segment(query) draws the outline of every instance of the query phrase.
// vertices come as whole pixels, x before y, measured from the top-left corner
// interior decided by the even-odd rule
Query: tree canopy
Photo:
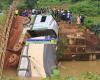
[[[2,10],[6,10],[10,4],[11,4],[13,0],[1,0],[0,5],[0,12],[2,12]]]

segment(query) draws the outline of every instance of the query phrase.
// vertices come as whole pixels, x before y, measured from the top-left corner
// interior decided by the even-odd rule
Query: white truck
[[[33,25],[31,28],[31,30],[28,30],[28,34],[29,32],[32,37],[43,36],[48,36],[49,35],[56,38],[58,37],[58,24],[57,23],[51,15],[37,15],[37,16]]]
[[[58,35],[58,26],[56,22],[51,15],[45,15],[47,16],[41,15],[37,15],[36,19],[33,26],[32,26],[30,30],[27,30],[27,31],[30,35],[31,37],[26,40],[25,45],[23,48],[20,59],[20,61],[18,69],[18,76],[29,77],[40,77],[44,78],[51,75],[52,74],[52,70],[56,68],[57,67],[56,52],[56,47]]]

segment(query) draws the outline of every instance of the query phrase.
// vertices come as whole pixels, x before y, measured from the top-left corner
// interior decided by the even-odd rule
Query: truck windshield
[[[41,21],[41,22],[45,22],[46,18],[46,16],[42,16]]]
[[[48,30],[36,30],[32,31],[34,30],[30,30],[26,31],[32,36],[30,37],[33,37],[46,36],[50,36],[54,38],[58,38],[57,37],[56,33],[52,30],[50,29],[46,29]]]

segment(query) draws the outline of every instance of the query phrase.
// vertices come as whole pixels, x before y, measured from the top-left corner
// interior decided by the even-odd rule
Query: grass
[[[6,77],[1,77],[0,80],[15,80],[17,79]]]
[[[6,15],[5,14],[1,14],[0,17],[0,25],[3,26],[5,25],[6,17]]]
[[[3,51],[3,49],[2,49],[4,44],[3,41],[2,37],[4,37],[4,31],[5,27],[4,29],[6,20],[6,15],[4,14],[0,14],[0,55]],[[0,57],[1,59],[1,54]],[[1,78],[0,80],[2,80]],[[5,78],[5,80],[6,80],[6,79]]]
[[[100,80],[100,75],[92,72],[87,72],[83,74],[82,74],[78,77],[73,76],[69,76],[65,75],[67,76],[65,77],[60,76],[60,74],[55,75],[54,73],[51,77],[44,78],[46,79],[40,79],[43,80]],[[2,77],[0,80],[28,80],[28,78],[26,79],[19,79],[7,77]],[[30,77],[29,79],[31,79]]]
[[[66,0],[61,2],[54,0],[56,1],[52,1],[48,0],[46,2],[43,0],[40,1],[40,0],[37,2],[37,7],[41,8],[42,6],[42,8],[53,7],[59,7],[60,5],[60,8],[62,4],[63,5],[67,3],[67,1]]]
[[[40,79],[43,80],[100,80],[100,74],[98,74],[91,72],[87,72],[83,74],[82,74],[78,77],[73,76],[69,76],[65,75],[67,76],[65,77],[60,76],[60,74],[55,74],[57,75],[54,74],[53,73],[51,77],[44,78],[46,79]],[[0,78],[0,80],[30,80],[32,78],[22,79],[17,78],[17,79],[13,77],[14,78],[7,77],[4,77]]]
[[[4,30],[6,19],[6,15],[2,14],[1,16],[0,14],[0,33],[1,37],[0,35],[1,42],[2,40],[1,36],[2,38],[4,36],[3,33],[4,35]],[[4,43],[0,42],[0,51],[2,51],[2,44]]]
[[[54,76],[49,78],[49,77],[43,80],[100,80],[100,75],[95,73],[90,72],[86,72],[88,73],[83,74],[78,77],[69,76],[63,77],[59,76],[61,75]]]
[[[92,17],[93,16],[89,17],[88,18],[92,20],[93,20],[94,24],[99,23],[100,23],[100,16]]]

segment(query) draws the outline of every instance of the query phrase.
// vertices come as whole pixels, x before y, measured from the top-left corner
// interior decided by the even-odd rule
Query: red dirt
[[[89,47],[89,49],[93,49],[93,48],[96,48],[97,45],[100,44],[100,39],[95,34],[92,34],[93,32],[90,31],[89,29],[85,29],[83,28],[83,30],[81,31],[79,30],[80,29],[80,27],[82,27],[82,26],[78,26],[77,24],[73,23],[72,24],[67,24],[66,22],[63,21],[59,22],[59,25],[60,27],[59,28],[60,30],[59,30],[60,38],[62,38],[63,39],[64,38],[64,39],[68,39],[69,36],[73,38],[73,40],[76,39],[75,37],[80,36],[78,37],[79,38],[79,41],[83,37],[85,39],[85,44],[84,45],[86,45],[86,47]],[[67,49],[65,48],[65,53],[67,52],[68,53]],[[75,43],[76,45],[75,45],[76,47],[74,49],[76,49],[77,46],[77,44]],[[67,46],[68,44],[65,44],[65,46],[69,47]],[[73,47],[69,48],[73,50]],[[70,46],[71,44],[69,44]],[[68,43],[68,42],[65,42]],[[81,41],[83,41],[81,40]],[[74,43],[72,45],[73,45]],[[84,46],[83,47],[84,48]],[[81,29],[82,29],[82,28]],[[74,42],[74,41],[73,41]],[[81,46],[80,46],[81,47]],[[87,48],[86,49],[87,49]],[[79,51],[79,50],[78,51]]]

